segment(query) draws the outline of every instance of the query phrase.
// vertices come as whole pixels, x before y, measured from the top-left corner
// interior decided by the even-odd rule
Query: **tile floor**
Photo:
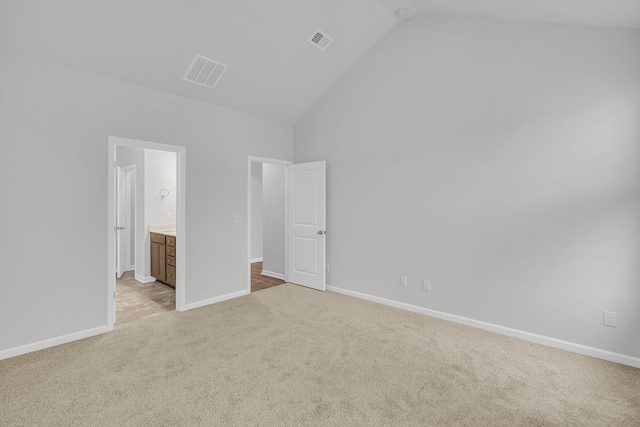
[[[142,283],[135,280],[133,270],[123,274],[121,278],[116,281],[116,326],[155,315],[175,310],[175,290],[171,287],[159,282]]]
[[[285,283],[283,280],[278,279],[267,276],[261,274],[263,263],[261,262],[256,262],[251,264],[251,292],[254,292],[265,289]]]
[[[116,281],[116,326],[140,319],[175,310],[175,290],[170,287],[159,282],[141,283],[134,279],[134,271],[123,273],[121,278]],[[263,262],[251,263],[251,291],[255,292],[285,283],[283,280],[261,275]]]

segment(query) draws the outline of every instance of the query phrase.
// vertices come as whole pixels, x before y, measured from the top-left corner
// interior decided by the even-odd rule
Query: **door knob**
[[[318,235],[322,235],[327,233],[326,232],[322,230],[321,230],[317,232]]]

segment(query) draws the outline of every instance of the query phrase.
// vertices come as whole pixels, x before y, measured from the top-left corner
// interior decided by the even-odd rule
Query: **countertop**
[[[148,227],[149,232],[152,233],[160,234],[165,236],[176,237],[176,223],[165,223],[163,224],[150,224]]]
[[[172,230],[159,230],[149,231],[152,233],[159,234],[167,236],[176,237],[176,230],[174,229]]]

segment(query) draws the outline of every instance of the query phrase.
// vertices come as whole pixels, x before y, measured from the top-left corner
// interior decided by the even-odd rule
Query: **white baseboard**
[[[97,335],[108,332],[107,325],[76,332],[69,334],[36,342],[0,351],[0,360],[5,359],[48,348]]]
[[[220,302],[231,299],[247,295],[250,293],[248,290],[239,291],[223,295],[216,297],[187,304],[184,305],[184,311],[193,309]]]
[[[274,278],[278,279],[285,280],[285,278],[283,274],[273,272],[265,270],[262,270],[261,273],[263,275]]]
[[[539,344],[597,358],[633,367],[640,368],[640,358],[617,353],[557,339],[489,323],[413,305],[374,296],[334,286],[327,286],[327,290],[394,307],[465,325],[485,330]]]
[[[44,340],[0,351],[0,360],[9,358],[70,342],[109,332],[107,325],[98,327]],[[184,310],[189,310],[239,297],[250,294],[249,290],[243,290],[235,292],[185,305]],[[144,276],[136,275],[136,280],[143,281],[147,283],[155,281],[155,278],[151,277],[145,278]]]
[[[252,258],[250,261],[250,263],[262,262],[263,261],[263,257],[258,257],[260,258]]]
[[[137,274],[135,274],[135,279],[140,282],[143,283],[150,283],[156,281],[156,278],[151,276],[144,276]]]
[[[128,269],[125,271],[134,271],[135,269],[135,265],[130,265]]]

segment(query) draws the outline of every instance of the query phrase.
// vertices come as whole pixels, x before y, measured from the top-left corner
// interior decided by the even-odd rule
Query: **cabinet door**
[[[151,243],[151,275],[158,280],[165,281],[166,279],[166,250],[165,245],[155,243]]]
[[[166,283],[175,288],[176,284],[175,267],[170,265],[167,265],[167,278]]]

